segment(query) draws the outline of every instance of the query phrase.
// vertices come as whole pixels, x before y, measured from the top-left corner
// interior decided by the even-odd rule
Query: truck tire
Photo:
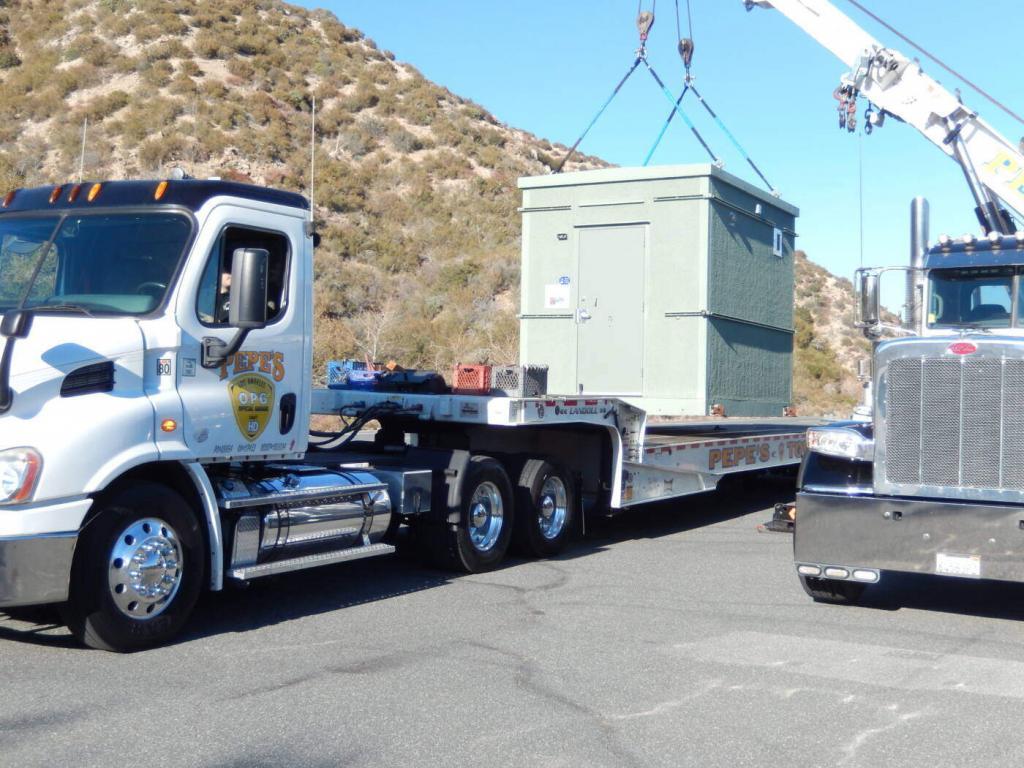
[[[806,593],[816,602],[834,604],[841,604],[852,605],[858,603],[863,593],[865,587],[864,583],[845,581],[840,581],[800,575],[800,581]]]
[[[74,635],[86,646],[107,651],[128,652],[162,644],[177,633],[190,615],[200,593],[205,566],[203,539],[198,520],[185,500],[175,491],[156,483],[141,483],[121,490],[101,501],[98,515],[87,525],[80,538],[73,568],[69,599],[64,609],[65,620]]]
[[[574,488],[568,473],[547,461],[539,459],[530,459],[524,465],[520,474],[516,492],[516,511],[513,543],[517,552],[530,557],[549,557],[559,554],[571,540],[576,524],[577,509]]]
[[[514,497],[510,480],[502,465],[494,459],[486,456],[472,456],[469,461],[461,489],[461,501],[457,523],[448,523],[439,531],[436,526],[430,526],[439,537],[432,548],[435,562],[441,566],[471,573],[479,573],[494,569],[502,562],[510,544],[514,522]]]

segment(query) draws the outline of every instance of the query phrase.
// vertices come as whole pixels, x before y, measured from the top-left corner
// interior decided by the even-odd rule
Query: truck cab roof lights
[[[157,201],[161,200],[165,193],[168,187],[168,181],[163,179],[157,186],[154,192],[153,199]]]
[[[966,245],[971,245],[975,243],[977,239],[974,234],[966,234],[961,237],[962,242]]]
[[[67,202],[71,203],[76,201],[79,195],[81,188],[81,184],[75,184],[71,189],[69,193],[67,198]]]
[[[94,183],[91,187],[88,193],[87,197],[87,201],[91,203],[97,198],[102,188],[102,183]]]
[[[55,203],[60,197],[63,189],[63,186],[58,185],[53,188],[49,197],[48,201],[51,205]]]
[[[1002,235],[997,232],[991,232],[987,234],[988,241],[995,246],[999,245],[1002,241]]]
[[[941,247],[946,248],[950,246],[952,242],[952,238],[947,234],[941,234],[938,239],[938,243]]]
[[[17,190],[11,190],[6,194],[1,207],[6,208],[10,205],[14,198]]]

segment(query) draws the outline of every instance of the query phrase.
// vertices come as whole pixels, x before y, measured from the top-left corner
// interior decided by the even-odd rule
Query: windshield
[[[929,326],[934,328],[953,327],[1007,328],[1021,325],[1020,317],[1024,304],[1018,299],[1021,290],[1020,269],[1013,267],[985,267],[964,269],[934,269],[929,274],[930,287]]]
[[[55,310],[80,309],[87,313],[141,315],[151,312],[162,302],[191,232],[191,221],[180,213],[149,213],[74,214],[63,217],[0,218],[0,312],[16,307],[24,300],[24,307]]]

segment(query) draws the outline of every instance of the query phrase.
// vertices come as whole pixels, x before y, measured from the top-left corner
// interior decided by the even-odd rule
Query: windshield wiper
[[[995,329],[991,326],[986,326],[975,323],[959,323],[948,327],[952,330],[968,330],[988,334],[992,334]],[[1009,329],[1011,326],[1000,326],[997,328],[1002,328]]]
[[[33,307],[34,310],[43,312],[48,311],[64,312],[65,311],[77,311],[91,318],[97,317],[90,310],[83,306],[76,304],[43,304]]]

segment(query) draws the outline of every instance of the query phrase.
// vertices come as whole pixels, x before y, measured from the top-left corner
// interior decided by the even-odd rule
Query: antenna
[[[83,122],[80,155],[80,160],[78,180],[80,184],[83,180],[85,153],[88,118],[86,117]]]
[[[311,135],[310,158],[310,173],[309,190],[310,212],[310,225],[314,220],[314,184],[315,162],[315,134],[316,112],[316,98],[313,94],[311,105]]]

